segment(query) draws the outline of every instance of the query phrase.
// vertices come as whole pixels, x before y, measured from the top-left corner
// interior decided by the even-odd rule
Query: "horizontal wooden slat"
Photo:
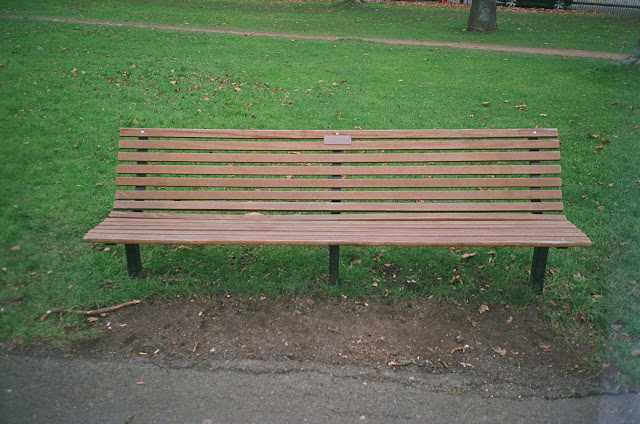
[[[312,240],[324,237],[335,237],[336,231],[328,231],[324,229],[308,229],[304,231],[294,229],[275,231],[261,227],[246,229],[236,229],[230,230],[222,229],[200,230],[187,230],[180,228],[184,232],[191,233],[202,239],[208,239],[216,237],[231,239],[235,237],[256,241],[267,240],[280,237],[302,240]],[[422,237],[439,238],[472,236],[479,238],[504,238],[509,237],[513,238],[520,237],[524,238],[531,237],[551,237],[551,232],[540,229],[513,229],[509,231],[497,231],[491,228],[474,230],[464,229],[451,229],[447,231],[411,229],[407,230],[394,230],[394,234],[388,238],[394,237],[398,240],[415,240],[419,241],[421,237],[416,231],[429,232]],[[118,232],[130,237],[150,235],[157,237],[167,236],[178,233],[175,229],[169,228],[164,229],[152,228],[147,229],[137,228],[138,229],[106,230],[96,230],[95,235],[101,234],[106,235]],[[341,231],[337,237],[366,239],[376,237],[381,231],[390,232],[389,230],[382,230],[370,227],[357,232],[349,231]],[[561,238],[579,237],[569,229],[565,231],[555,231],[553,235],[556,239]]]
[[[195,129],[121,128],[120,137],[159,137],[182,138],[219,138],[242,139],[321,139],[327,135],[350,135],[355,139],[393,139],[400,138],[433,139],[480,138],[505,138],[524,137],[528,138],[551,137],[558,137],[557,129],[461,129],[447,130],[443,129],[421,130],[257,130]]]
[[[352,154],[261,154],[239,153],[234,154],[216,153],[169,153],[147,152],[120,152],[117,158],[121,161],[176,162],[221,163],[417,163],[440,162],[494,162],[523,161],[559,161],[560,153],[556,151],[549,152],[489,152],[457,153],[388,153]]]
[[[254,233],[243,237],[236,235],[229,237],[209,237],[195,233],[187,234],[175,232],[171,235],[162,236],[151,234],[145,236],[132,237],[125,234],[117,234],[110,237],[99,236],[95,237],[90,233],[85,236],[85,242],[91,242],[137,244],[178,244],[201,245],[317,245],[324,246],[329,245],[380,246],[412,246],[447,247],[451,246],[462,247],[499,247],[503,246],[516,247],[587,247],[591,245],[582,238],[560,238],[551,236],[525,237],[520,236],[504,237],[453,236],[447,237],[425,237],[401,240],[397,237],[384,237],[380,235],[368,238],[358,236],[344,237],[327,236],[312,238],[308,236],[287,237],[283,235],[258,237]]]
[[[394,140],[390,141],[354,140],[351,145],[326,145],[321,141],[289,141],[285,142],[269,141],[202,141],[180,140],[134,140],[126,139],[119,142],[120,149],[190,150],[223,151],[328,151],[332,150],[349,151],[388,150],[490,150],[507,149],[511,150],[524,149],[559,149],[559,141],[555,139],[512,139],[436,140]]]
[[[252,230],[262,228],[266,231],[299,231],[304,228],[310,231],[331,230],[333,221],[310,219],[306,220],[298,219],[296,215],[288,221],[263,219],[217,219],[216,215],[213,219],[204,220],[200,219],[189,219],[177,220],[169,218],[161,219],[138,219],[134,217],[107,220],[101,227],[104,231],[116,229],[129,230],[141,230],[152,229],[165,230],[179,227],[187,230],[220,231]],[[489,231],[494,232],[539,230],[564,232],[569,227],[566,220],[546,221],[543,226],[537,220],[525,221],[507,220],[488,223],[483,220],[434,220],[430,221],[397,219],[399,220],[377,221],[361,220],[341,221],[340,232],[359,232],[367,230],[388,230],[403,231],[417,229],[427,229],[431,231],[445,233],[451,230]],[[233,215],[238,218],[247,215]]]
[[[227,190],[205,191],[172,191],[160,190],[152,191],[133,190],[129,191],[116,191],[116,200],[293,200],[322,201],[335,200],[464,200],[561,200],[561,191],[557,190],[488,190],[426,191],[285,191],[231,191]]]
[[[119,174],[154,174],[177,175],[289,175],[325,176],[337,174],[346,175],[376,176],[381,175],[511,175],[534,174],[560,174],[560,165],[472,165],[438,166],[342,166],[338,169],[330,166],[231,166],[187,165],[119,165],[117,169]]]
[[[545,226],[557,221],[568,222],[564,215],[554,215],[507,213],[432,213],[428,214],[414,213],[396,213],[392,214],[382,213],[360,214],[315,214],[311,215],[305,214],[282,215],[276,214],[257,214],[253,213],[243,214],[181,214],[162,212],[136,212],[114,211],[109,214],[109,218],[129,218],[151,220],[175,220],[175,222],[184,221],[205,221],[210,222],[225,221],[244,221],[249,220],[264,223],[274,222],[278,223],[339,221],[350,222],[401,222],[406,221],[437,222],[447,221],[480,223],[485,222],[493,223],[530,221],[543,222]]]
[[[364,203],[348,202],[337,203],[327,202],[276,202],[222,201],[126,201],[116,200],[114,204],[114,209],[140,210],[209,211],[267,211],[332,212],[541,212],[562,211],[563,207],[562,202],[536,202],[484,203],[480,202],[470,203],[391,203],[369,202]]]
[[[115,183],[120,186],[175,187],[196,187],[201,188],[210,187],[247,188],[400,188],[474,188],[483,187],[487,188],[502,187],[509,188],[524,187],[561,187],[561,178],[423,178],[419,179],[409,178],[376,178],[340,179],[318,178],[310,179],[290,178],[202,178],[180,177],[118,177]]]
[[[278,233],[317,234],[337,232],[354,235],[363,235],[387,232],[414,238],[416,232],[429,232],[429,235],[465,235],[470,234],[487,236],[508,235],[530,235],[553,234],[559,237],[576,236],[575,228],[562,221],[555,222],[541,226],[538,222],[506,221],[495,224],[479,223],[460,221],[435,221],[431,222],[413,221],[377,222],[355,221],[348,224],[340,224],[336,227],[330,226],[327,221],[319,221],[299,222],[294,219],[290,223],[278,222],[262,222],[249,220],[241,221],[223,221],[211,220],[211,222],[199,220],[174,222],[170,220],[154,220],[119,219],[105,221],[93,234],[112,234],[116,232],[135,234],[155,233],[162,234],[172,233],[177,228],[186,232],[192,231],[211,234],[228,232],[241,234],[247,232]]]

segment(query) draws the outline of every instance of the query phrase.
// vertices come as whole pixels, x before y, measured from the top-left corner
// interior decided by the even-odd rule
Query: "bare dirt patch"
[[[312,362],[338,366],[356,366],[430,374],[462,373],[473,383],[466,389],[484,394],[510,397],[526,395],[554,398],[592,395],[600,392],[600,380],[583,360],[591,354],[589,348],[572,341],[554,331],[534,305],[524,310],[514,310],[505,306],[491,306],[483,312],[476,306],[442,304],[426,300],[399,302],[367,302],[348,299],[310,299],[230,298],[223,296],[212,299],[195,298],[151,301],[119,310],[86,325],[100,333],[100,338],[75,347],[66,353],[74,356],[108,358],[141,358],[169,366],[203,366],[211,360],[247,360]]]

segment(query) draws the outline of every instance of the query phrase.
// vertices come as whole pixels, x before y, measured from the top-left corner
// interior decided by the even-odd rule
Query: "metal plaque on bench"
[[[352,143],[352,139],[350,135],[342,135],[336,134],[338,135],[329,135],[324,137],[324,144],[327,145],[351,145]]]

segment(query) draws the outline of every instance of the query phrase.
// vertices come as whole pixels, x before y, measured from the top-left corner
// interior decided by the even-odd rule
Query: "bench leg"
[[[135,277],[139,275],[142,270],[142,267],[140,253],[140,246],[137,244],[125,244],[125,249],[127,261],[128,272],[131,277]]]
[[[534,247],[531,271],[531,277],[530,282],[533,289],[536,294],[542,294],[543,290],[544,282],[546,271],[546,265],[548,256],[549,248],[547,247]]]
[[[329,248],[329,280],[330,284],[334,284],[338,281],[339,275],[339,246],[335,245],[330,245]]]

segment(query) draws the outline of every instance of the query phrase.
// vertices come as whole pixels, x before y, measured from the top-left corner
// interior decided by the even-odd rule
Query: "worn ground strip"
[[[332,41],[345,40],[356,40],[368,42],[397,45],[406,45],[430,47],[447,47],[451,48],[483,51],[545,55],[567,57],[575,57],[612,60],[622,60],[626,58],[627,54],[570,49],[561,49],[481,44],[454,42],[426,41],[346,36],[330,36],[266,32],[212,28],[191,28],[178,26],[135,23],[127,23],[107,21],[102,21],[67,19],[43,17],[9,16],[0,16],[0,19],[22,19],[91,25],[96,25],[177,31],[223,34],[250,36]]]

